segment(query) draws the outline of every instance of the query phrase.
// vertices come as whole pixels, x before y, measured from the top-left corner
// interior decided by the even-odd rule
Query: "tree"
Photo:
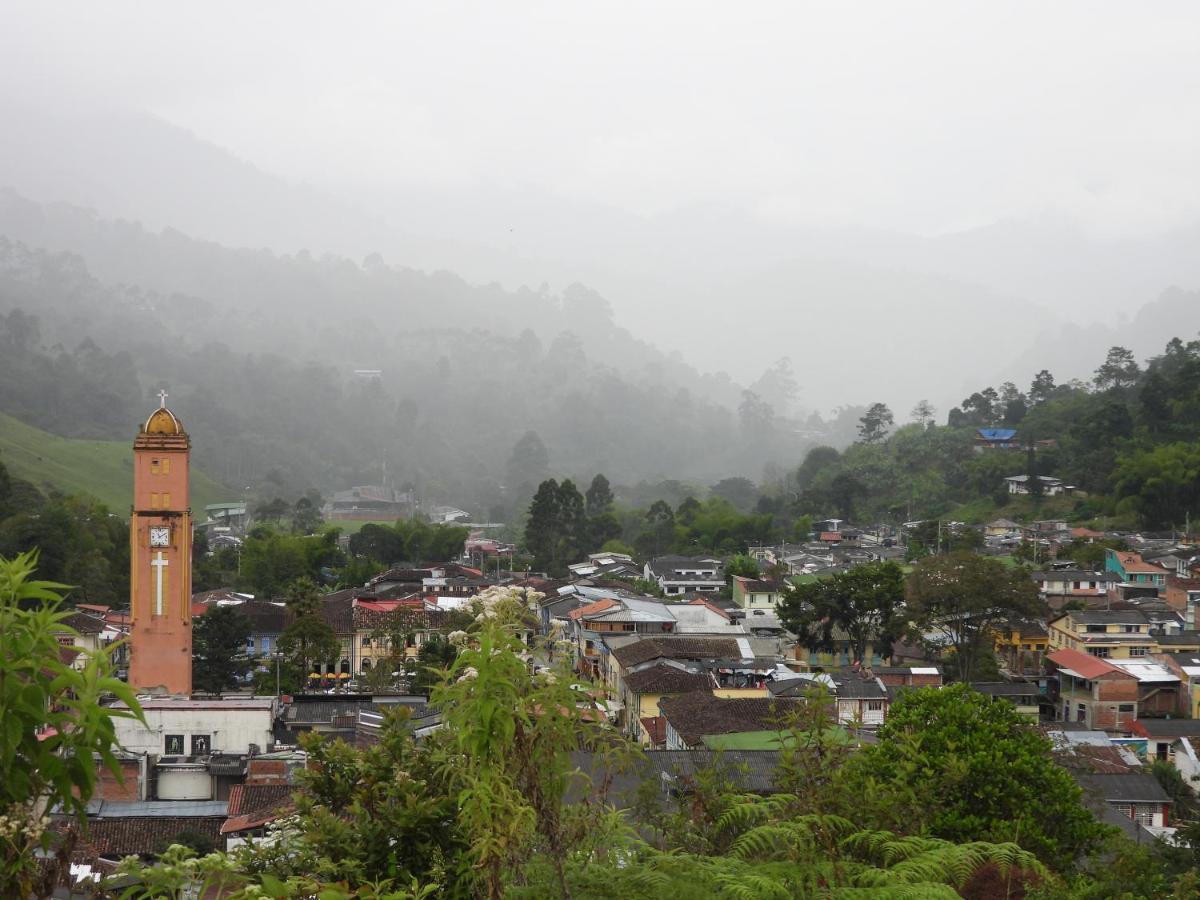
[[[507,489],[513,497],[529,496],[533,486],[542,482],[549,472],[549,453],[538,434],[530,429],[515,444],[507,464]]]
[[[1126,348],[1115,346],[1109,350],[1104,363],[1096,370],[1094,382],[1100,390],[1120,389],[1131,386],[1136,383],[1140,370],[1133,353]]]
[[[556,563],[557,544],[560,525],[560,510],[561,498],[557,481],[553,479],[548,479],[540,484],[531,502],[524,534],[525,547],[533,557],[535,567],[545,570],[552,568]]]
[[[1020,392],[1012,382],[1004,382],[999,393],[1000,417],[1003,424],[1012,427],[1020,423],[1024,418],[1028,410],[1028,402],[1026,396]]]
[[[952,841],[1011,841],[1036,854],[1044,862],[1061,871],[1069,871],[1080,856],[1096,848],[1107,831],[1081,803],[1081,791],[1068,772],[1053,760],[1050,741],[1025,721],[1010,703],[977,692],[963,684],[937,689],[923,688],[904,692],[894,701],[876,742],[853,756],[847,764],[846,790],[866,802],[884,827],[895,826]]]
[[[675,523],[674,513],[668,503],[662,500],[656,500],[649,508],[645,514],[645,520],[650,524],[653,541],[653,556],[657,557],[664,544],[669,545]]]
[[[744,437],[750,441],[759,441],[767,439],[773,430],[774,426],[774,408],[752,391],[746,390],[742,392],[742,397],[738,410],[741,427]]]
[[[857,566],[845,572],[794,586],[786,594],[778,609],[779,617],[788,629],[796,633],[799,641],[814,650],[831,650],[835,648],[834,630],[844,632],[849,642],[851,662],[868,665],[867,648],[873,646],[875,654],[885,659],[891,656],[892,646],[904,630],[904,573],[895,562],[877,562]]]
[[[596,474],[592,480],[585,494],[585,504],[587,516],[592,519],[611,512],[614,501],[614,496],[607,478],[602,474]]]
[[[8,559],[0,558],[0,724],[0,773],[0,810],[5,818],[0,835],[0,897],[50,896],[70,864],[73,836],[55,853],[47,853],[52,843],[45,812],[53,808],[84,826],[89,802],[97,787],[98,763],[120,780],[121,766],[113,751],[116,744],[114,719],[143,717],[130,686],[113,675],[112,647],[83,654],[81,666],[63,659],[59,638],[74,633],[64,622],[71,613],[62,606],[64,585],[32,579],[37,563],[36,550]],[[125,711],[100,702],[110,696],[124,703]]]
[[[1028,400],[1031,406],[1038,406],[1050,399],[1056,389],[1053,375],[1047,370],[1043,369],[1034,376],[1028,394]]]
[[[757,489],[754,483],[745,477],[732,477],[723,479],[710,487],[710,494],[728,501],[732,506],[740,512],[745,512],[751,509],[758,495]]]
[[[979,556],[969,551],[960,550],[941,556],[928,557],[916,563],[906,582],[907,611],[912,621],[912,634],[916,640],[929,633],[938,634],[941,648],[954,651],[955,677],[967,683],[972,680],[975,660],[988,648],[994,628],[1009,618],[1022,616],[1035,617],[1044,613],[1045,608],[1033,583],[1023,571],[1010,569],[997,559]]]
[[[883,440],[894,423],[894,417],[888,406],[883,403],[873,403],[859,420],[858,433],[859,442],[866,444],[878,443]]]
[[[564,566],[568,563],[578,561],[586,551],[585,545],[589,539],[589,531],[584,498],[579,492],[572,480],[566,478],[559,486],[559,498],[558,545],[555,555],[555,561],[561,561]]]
[[[845,520],[852,520],[854,512],[854,506],[856,498],[866,493],[866,488],[851,472],[840,472],[833,479],[830,485],[830,496],[839,516]]]
[[[927,428],[932,424],[935,418],[936,411],[932,404],[926,399],[921,399],[914,407],[910,414],[913,421]]]
[[[193,683],[198,691],[216,693],[236,687],[254,665],[246,653],[246,642],[251,632],[251,621],[234,606],[217,606],[207,610],[198,620],[193,630]]]
[[[341,644],[335,632],[322,615],[323,603],[320,592],[311,580],[302,579],[295,582],[289,587],[286,598],[287,607],[293,618],[285,628],[279,639],[279,649],[292,665],[306,675],[316,666],[334,664],[341,652]]]
[[[292,515],[292,527],[294,532],[304,535],[311,535],[319,529],[323,521],[319,505],[312,497],[305,496],[299,498],[294,505]]]
[[[1191,513],[1200,510],[1200,447],[1190,442],[1178,442],[1120,454],[1113,475],[1115,493],[1124,507],[1134,509],[1148,528],[1180,527]]]
[[[753,557],[743,554],[735,554],[725,565],[725,572],[727,583],[734,576],[738,576],[756,579],[760,577],[760,569],[758,561]]]

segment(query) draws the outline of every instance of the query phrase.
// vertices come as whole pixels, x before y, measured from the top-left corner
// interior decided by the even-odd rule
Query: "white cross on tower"
[[[158,394],[160,401],[160,408],[165,408],[165,402],[168,395],[165,390],[161,390]]]
[[[154,560],[149,564],[156,569],[156,596],[155,615],[159,616],[163,615],[163,598],[164,576],[164,569],[169,563],[161,551],[158,551]]]

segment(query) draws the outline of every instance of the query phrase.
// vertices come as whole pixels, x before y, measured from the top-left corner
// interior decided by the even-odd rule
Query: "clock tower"
[[[165,406],[166,392],[160,392],[160,405],[143,424],[134,442],[134,494],[130,528],[131,550],[131,625],[129,683],[136,691],[189,695],[192,689],[191,574],[192,525],[189,504],[189,462],[190,440],[178,418]]]

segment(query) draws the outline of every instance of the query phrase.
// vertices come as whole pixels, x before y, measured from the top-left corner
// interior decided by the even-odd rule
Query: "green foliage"
[[[777,610],[782,622],[797,635],[799,641],[814,650],[834,650],[836,643],[833,636],[835,629],[847,634],[852,662],[869,663],[866,652],[870,644],[881,657],[890,657],[892,644],[901,636],[906,624],[904,609],[904,572],[895,562],[876,562],[862,565],[826,578],[799,584],[789,589]]]
[[[253,663],[246,654],[247,640],[252,628],[250,620],[234,606],[217,606],[209,609],[199,619],[193,629],[193,684],[198,691],[216,693],[235,688],[251,669]]]
[[[997,559],[981,556],[968,551],[957,551],[941,556],[928,557],[917,562],[906,581],[907,612],[910,619],[910,633],[915,641],[930,633],[937,634],[940,650],[953,651],[954,677],[965,682],[973,679],[976,660],[990,648],[991,632],[997,624],[1010,618],[1044,616],[1046,609],[1026,571],[1009,568]]]
[[[894,416],[886,404],[874,402],[860,420],[858,432],[859,441],[866,444],[877,443],[885,438],[889,429],[894,425]]]
[[[11,505],[20,509],[0,522],[0,555],[12,556],[39,548],[39,572],[52,580],[76,585],[74,592],[76,600],[114,604],[126,602],[129,590],[129,535],[127,523],[90,498],[53,496],[47,501],[35,494]],[[16,502],[22,493],[20,482],[10,482],[9,497]],[[0,496],[0,506],[6,505]]]
[[[738,576],[750,578],[757,578],[761,576],[758,560],[745,554],[735,554],[726,563],[724,571],[728,579],[734,576]]]
[[[1081,794],[1068,772],[1053,761],[1049,740],[1023,721],[1012,705],[976,692],[963,684],[939,689],[918,689],[904,692],[891,707],[886,723],[879,729],[878,743],[865,748],[847,762],[847,788],[857,797],[868,798],[874,815],[881,821],[955,842],[988,841],[1011,842],[1037,855],[1046,864],[1060,871],[1070,870],[1079,856],[1095,848],[1106,831],[1080,803]]]
[[[288,585],[299,579],[324,580],[323,570],[342,563],[345,559],[337,546],[337,531],[328,531],[316,536],[293,535],[278,533],[268,527],[260,526],[253,529],[245,541],[241,555],[241,583],[250,588],[259,598],[268,599],[280,596]]]
[[[305,579],[299,579],[290,585],[286,598],[288,609],[293,613],[293,619],[285,628],[279,639],[278,647],[289,663],[306,677],[313,666],[334,664],[342,651],[341,644],[332,627],[326,622],[321,613],[322,600],[320,592],[314,583]]]
[[[1154,528],[1180,527],[1188,517],[1200,510],[1200,446],[1190,442],[1178,442],[1119,454],[1113,475],[1116,498],[1133,508],[1147,525]]]
[[[114,677],[110,649],[83,653],[74,666],[61,658],[58,636],[73,633],[63,622],[70,612],[62,608],[62,584],[32,579],[38,561],[35,550],[10,559],[0,558],[0,773],[0,815],[6,817],[0,827],[0,897],[48,896],[34,853],[51,845],[44,810],[56,807],[82,822],[97,782],[97,765],[93,758],[119,778],[122,770],[114,753],[114,718],[142,716],[130,686]],[[126,703],[125,712],[100,703],[111,696]],[[62,872],[51,867],[50,884]]]

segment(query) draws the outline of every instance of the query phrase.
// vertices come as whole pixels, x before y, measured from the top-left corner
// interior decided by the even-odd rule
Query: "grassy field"
[[[1083,504],[1083,498],[1075,496],[1044,497],[1039,499],[1027,496],[1008,495],[1008,502],[998,507],[990,498],[982,498],[951,510],[941,517],[945,521],[960,521],[970,524],[981,524],[1001,518],[1006,518],[1019,522],[1025,522],[1055,518],[1073,521],[1079,518],[1079,509]]]
[[[129,441],[76,440],[55,436],[0,413],[0,460],[13,476],[29,481],[45,492],[55,490],[69,494],[87,493],[102,501],[113,512],[123,516],[128,514],[132,498],[132,434]],[[205,475],[193,466],[191,470],[191,506],[198,519],[203,519],[203,506],[236,498],[235,492]]]

